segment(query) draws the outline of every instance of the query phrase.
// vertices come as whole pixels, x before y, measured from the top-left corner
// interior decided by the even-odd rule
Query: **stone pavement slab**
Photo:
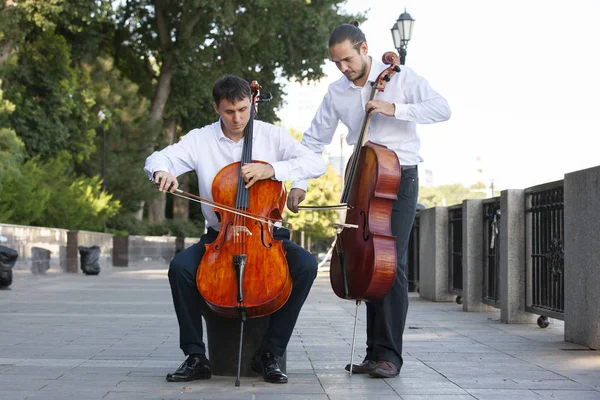
[[[533,325],[507,325],[499,322],[499,312],[465,313],[456,303],[436,303],[425,301],[411,293],[404,349],[405,363],[398,378],[376,379],[355,373],[351,378],[343,368],[349,362],[356,306],[354,302],[338,299],[331,291],[327,274],[319,274],[299,319],[287,352],[287,370],[290,381],[287,385],[267,384],[259,378],[242,378],[240,387],[234,387],[235,378],[215,376],[206,382],[170,383],[164,377],[185,359],[178,346],[178,327],[171,300],[165,265],[149,263],[125,268],[114,268],[97,276],[58,274],[34,276],[27,271],[16,271],[10,290],[0,290],[0,400],[59,399],[253,399],[328,399],[482,400],[513,399],[523,400],[564,399],[600,400],[600,353],[563,341],[563,323],[555,320],[546,330]],[[365,348],[365,306],[360,305],[354,360],[363,360]]]

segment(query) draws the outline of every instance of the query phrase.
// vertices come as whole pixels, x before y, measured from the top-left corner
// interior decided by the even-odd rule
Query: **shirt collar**
[[[219,141],[223,141],[223,140],[232,142],[232,140],[225,136],[222,130],[221,119],[220,117],[219,119],[216,123],[215,121],[215,130],[217,137]],[[257,138],[256,137],[257,131],[257,124],[255,123],[253,131],[253,139]],[[256,123],[256,118],[255,121]]]

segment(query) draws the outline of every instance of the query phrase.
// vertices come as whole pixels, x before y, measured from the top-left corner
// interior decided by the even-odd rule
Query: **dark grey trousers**
[[[407,251],[410,234],[414,222],[419,185],[417,168],[402,170],[401,181],[396,201],[393,206],[391,225],[393,234],[396,238],[397,268],[395,281],[389,293],[379,302],[366,302],[367,316],[367,347],[365,360],[383,361],[382,360],[393,362],[400,369],[403,363],[402,352],[403,335],[408,308],[408,283],[406,275]]]
[[[213,229],[209,228],[207,234],[203,235],[198,243],[177,254],[171,262],[168,274],[175,309],[180,329],[180,347],[185,355],[197,353],[206,355],[206,349],[203,339],[202,312],[208,310],[196,286],[196,271],[205,252],[205,244],[213,242],[219,233]],[[317,273],[317,261],[310,253],[295,243],[289,240],[289,232],[284,229],[276,229],[274,238],[282,241],[293,284],[292,293],[284,306],[270,316],[269,327],[263,339],[262,347],[279,357],[283,356],[303,304],[308,295]]]

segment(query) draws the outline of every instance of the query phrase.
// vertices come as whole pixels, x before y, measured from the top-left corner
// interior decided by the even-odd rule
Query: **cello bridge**
[[[232,227],[233,231],[233,235],[236,236],[240,236],[241,233],[243,233],[247,235],[247,236],[251,236],[252,234],[249,229],[245,226],[234,226]]]

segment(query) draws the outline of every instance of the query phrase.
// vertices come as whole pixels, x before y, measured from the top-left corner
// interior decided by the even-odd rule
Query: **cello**
[[[282,182],[272,179],[262,180],[247,188],[241,173],[241,166],[247,163],[261,162],[252,159],[253,124],[257,101],[265,101],[265,97],[260,96],[260,85],[254,80],[251,85],[252,97],[251,102],[250,119],[244,131],[244,140],[241,161],[230,164],[222,168],[215,177],[212,184],[212,193],[214,202],[224,206],[215,211],[219,217],[221,226],[219,233],[215,241],[205,246],[206,250],[198,269],[196,279],[198,290],[208,306],[212,311],[221,316],[241,319],[237,378],[234,385],[239,386],[244,324],[247,318],[259,317],[271,314],[283,306],[291,295],[292,283],[282,242],[273,238],[273,220],[281,220],[287,194]]]
[[[332,288],[337,296],[343,299],[354,299],[357,303],[350,365],[353,364],[354,349],[358,308],[362,300],[374,302],[380,301],[390,290],[394,282],[397,268],[396,242],[391,230],[391,216],[393,204],[397,198],[401,175],[400,164],[396,153],[384,146],[368,141],[368,129],[372,115],[366,111],[358,140],[346,169],[346,181],[340,203],[349,205],[344,222],[349,225],[358,225],[358,229],[338,229],[330,267],[330,280]],[[374,100],[378,92],[384,91],[386,84],[394,74],[400,71],[398,56],[392,52],[386,52],[381,59],[389,67],[382,71],[372,85],[369,101]]]

